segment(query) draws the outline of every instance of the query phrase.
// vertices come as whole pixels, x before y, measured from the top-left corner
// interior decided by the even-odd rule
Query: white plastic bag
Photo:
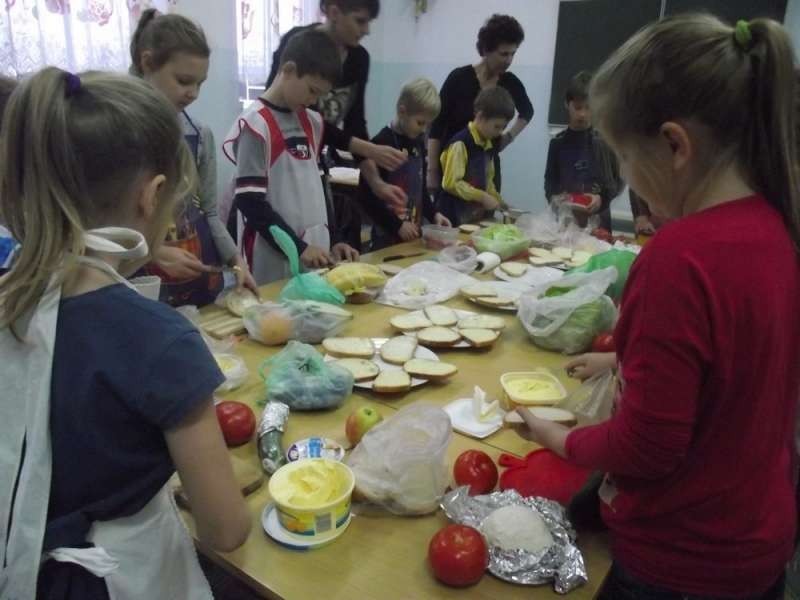
[[[409,309],[419,309],[448,300],[457,295],[461,288],[471,284],[478,283],[476,279],[433,261],[421,261],[404,270],[389,281],[375,301],[379,303]]]
[[[402,409],[389,419],[368,431],[346,461],[355,474],[355,490],[369,502],[398,515],[419,515],[434,512],[438,509],[439,501],[449,484],[450,476],[446,456],[452,433],[450,417],[440,408],[424,403],[415,403]]]
[[[616,320],[617,310],[610,298],[605,295],[606,288],[618,278],[616,268],[610,267],[593,272],[568,275],[557,281],[537,287],[521,297],[519,303],[518,318],[536,345],[546,350],[558,351],[568,354],[576,354],[588,350],[595,336],[603,332],[611,330]],[[570,289],[565,293],[549,297],[545,295],[551,288]]]
[[[594,375],[585,381],[565,399],[555,406],[567,410],[576,415],[579,425],[595,424],[606,420],[611,416],[616,395],[617,381],[615,372],[610,369]]]
[[[439,263],[459,272],[468,274],[473,272],[477,268],[478,264],[477,253],[474,248],[463,245],[456,245],[446,247],[440,252],[438,257]]]
[[[307,300],[289,300],[279,303],[266,303],[246,309],[243,322],[250,338],[267,345],[281,345],[291,340],[312,344],[320,343],[324,338],[333,336],[340,332],[353,315],[345,309],[329,304]]]

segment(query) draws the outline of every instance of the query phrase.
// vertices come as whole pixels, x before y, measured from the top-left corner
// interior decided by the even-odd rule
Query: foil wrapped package
[[[282,445],[282,438],[290,412],[288,405],[278,402],[268,402],[264,409],[258,431],[258,454],[263,470],[270,475],[287,462]]]
[[[480,496],[469,496],[469,486],[461,486],[442,497],[441,507],[451,521],[470,526],[482,531],[482,523],[494,511],[505,506],[518,505],[529,507],[538,513],[550,532],[554,541],[552,546],[536,554],[523,550],[507,550],[491,545],[489,551],[490,556],[489,571],[500,579],[522,585],[541,585],[552,581],[556,593],[565,594],[586,583],[588,576],[582,554],[575,544],[576,534],[566,516],[564,508],[558,502],[538,497],[523,497],[513,489]]]

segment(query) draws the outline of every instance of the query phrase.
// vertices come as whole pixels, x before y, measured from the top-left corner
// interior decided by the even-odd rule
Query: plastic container
[[[355,478],[351,469],[343,463],[322,458],[300,460],[283,466],[270,477],[268,488],[277,509],[278,521],[290,536],[296,539],[317,542],[334,539],[343,532],[349,522],[351,509],[351,498],[355,482]],[[315,462],[323,462],[335,469],[337,476],[342,478],[341,489],[344,491],[331,501],[317,506],[297,506],[277,500],[281,494],[275,495],[281,486],[287,485],[290,474]]]
[[[459,229],[455,228],[429,224],[422,227],[422,239],[426,248],[438,250],[450,246],[458,244]]]
[[[526,237],[512,241],[508,241],[489,239],[482,236],[483,231],[477,231],[470,236],[478,253],[489,252],[499,255],[501,260],[506,260],[515,256],[523,252],[530,246],[531,242],[530,238]]]
[[[511,372],[503,374],[500,379],[504,392],[506,407],[510,410],[520,406],[551,406],[562,401],[568,396],[564,387],[555,375],[549,370],[543,368],[525,372]],[[520,394],[518,390],[513,389],[512,382],[526,380],[551,384],[553,388],[552,394],[544,394],[537,398],[527,398]]]

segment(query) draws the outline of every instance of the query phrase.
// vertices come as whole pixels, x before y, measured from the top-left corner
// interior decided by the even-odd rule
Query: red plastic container
[[[570,500],[586,483],[591,471],[571,464],[547,449],[539,449],[530,453],[523,459],[505,453],[500,455],[498,463],[508,468],[499,476],[499,490],[514,489],[524,496],[538,496],[554,500],[566,506]]]

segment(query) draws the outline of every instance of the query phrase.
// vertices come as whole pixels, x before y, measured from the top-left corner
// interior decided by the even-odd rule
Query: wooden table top
[[[261,527],[261,512],[270,500],[266,485],[246,498],[253,518],[253,529],[246,543],[235,552],[223,554],[200,547],[204,554],[264,597],[285,600],[326,599],[436,599],[457,598],[484,599],[509,598],[542,599],[558,597],[550,585],[530,587],[505,583],[487,573],[478,584],[464,591],[438,584],[427,565],[427,546],[432,535],[448,521],[441,511],[425,517],[355,516],[350,526],[339,539],[328,546],[305,553],[285,549],[269,539]],[[513,313],[491,312],[506,319],[507,327],[494,347],[485,351],[463,349],[436,351],[441,359],[459,366],[459,372],[446,384],[426,384],[397,399],[356,389],[340,408],[332,411],[291,414],[283,440],[286,448],[294,441],[311,436],[329,437],[348,447],[344,431],[346,417],[359,406],[373,404],[386,419],[402,407],[419,400],[442,406],[456,399],[471,396],[474,385],[482,386],[492,398],[500,394],[499,378],[502,373],[542,366],[552,368],[569,390],[576,386],[562,371],[566,357],[538,350],[530,342]],[[503,451],[523,456],[538,446],[520,437],[513,429],[504,429],[480,441],[454,432],[448,453],[450,464],[466,449],[482,449],[496,461]],[[264,398],[264,386],[258,374],[259,363],[280,351],[246,339],[237,345],[236,352],[243,357],[251,373],[246,384],[222,397],[247,403],[260,415],[258,401]],[[589,583],[570,594],[571,599],[593,599],[611,563],[606,537],[601,534],[583,534],[578,541],[588,568]],[[346,305],[356,316],[340,335],[390,337],[393,333],[387,321],[404,310],[372,303],[358,306]],[[364,257],[365,261],[378,263],[385,256],[421,252],[420,241],[395,246]],[[255,442],[230,450],[239,459],[258,464]],[[445,304],[454,308],[477,311],[485,310],[456,297]],[[261,288],[264,298],[275,298],[283,285],[280,281]],[[426,258],[422,256],[392,262],[403,267]],[[194,530],[190,513],[184,513],[190,528]],[[204,311],[221,310],[211,307]]]

